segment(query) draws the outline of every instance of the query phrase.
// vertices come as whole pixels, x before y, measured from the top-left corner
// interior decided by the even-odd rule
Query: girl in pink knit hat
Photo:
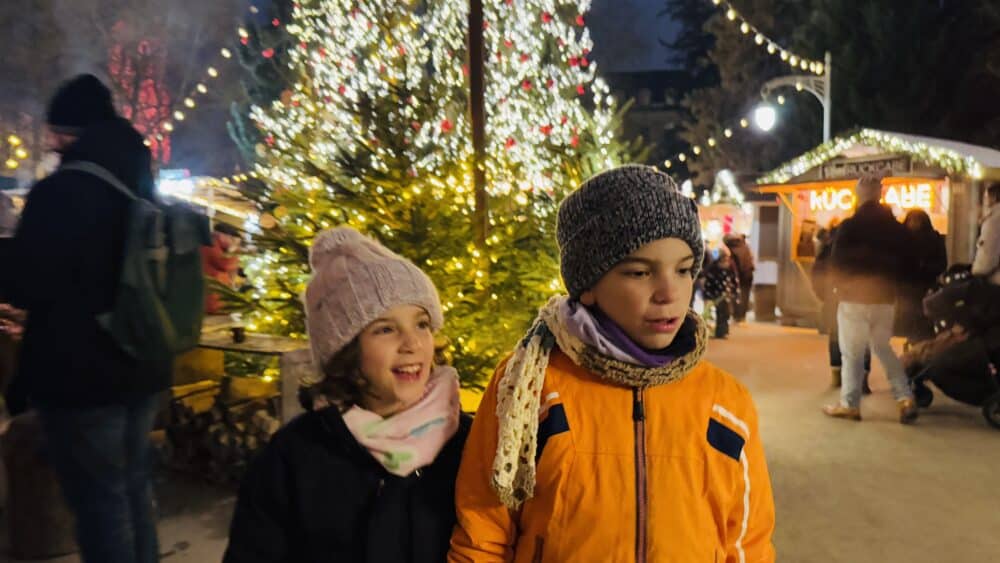
[[[224,563],[259,562],[382,561],[443,562],[455,521],[454,483],[470,419],[460,413],[457,374],[451,367],[435,365],[434,333],[442,327],[443,317],[438,295],[430,279],[412,263],[352,229],[343,226],[317,235],[309,258],[314,275],[305,293],[307,322],[314,359],[322,374],[313,387],[316,408],[297,418],[277,433],[249,470],[240,491]]]

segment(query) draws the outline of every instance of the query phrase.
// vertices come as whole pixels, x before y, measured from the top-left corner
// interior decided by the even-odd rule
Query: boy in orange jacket
[[[756,415],[749,392],[733,377],[702,359],[708,338],[705,323],[688,308],[704,249],[696,205],[680,194],[671,178],[649,167],[631,165],[611,170],[590,179],[560,205],[558,221],[561,273],[570,296],[550,299],[519,346],[498,368],[486,392],[467,442],[456,486],[457,525],[451,541],[450,562],[518,561],[755,562],[773,562],[774,506]]]

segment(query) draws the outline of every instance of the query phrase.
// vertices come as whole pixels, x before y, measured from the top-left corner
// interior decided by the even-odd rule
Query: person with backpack
[[[435,360],[435,333],[444,325],[442,308],[434,284],[415,264],[347,226],[320,232],[309,251],[313,275],[304,296],[308,332],[319,380],[310,382],[306,411],[277,432],[248,470],[240,489],[223,563],[289,563],[362,562],[439,563],[445,560],[455,519],[454,491],[456,475],[470,420],[460,412],[458,373]]]
[[[594,175],[560,204],[557,221],[561,274],[569,295],[551,298],[514,352],[499,365],[483,397],[464,452],[456,486],[457,523],[448,560],[453,563],[516,561],[548,562],[697,561],[774,563],[774,505],[755,406],[745,385],[703,358],[709,338],[706,323],[688,306],[705,250],[696,203],[682,194],[669,176],[649,166],[628,165]]]
[[[184,334],[196,339],[190,327],[200,323],[200,317],[190,315],[188,327],[160,327],[173,312],[173,297],[186,294],[189,308],[204,307],[198,250],[208,235],[189,237],[174,231],[170,248],[136,239],[137,234],[153,233],[147,220],[162,218],[155,204],[151,155],[140,134],[115,111],[110,90],[93,75],[77,76],[60,86],[47,109],[48,143],[61,157],[61,167],[31,188],[11,249],[13,267],[0,268],[0,292],[13,305],[28,312],[17,372],[7,396],[9,409],[16,414],[30,407],[38,410],[47,454],[76,522],[77,541],[85,563],[150,563],[159,559],[151,493],[151,448],[149,436],[165,390],[171,384],[173,349],[165,348],[156,336]],[[174,284],[164,298],[150,290],[153,283],[176,281],[177,257],[194,264],[187,279],[195,282]],[[173,253],[180,241],[188,243],[187,253]],[[194,233],[197,221],[180,230]],[[155,262],[157,271],[143,270]]]

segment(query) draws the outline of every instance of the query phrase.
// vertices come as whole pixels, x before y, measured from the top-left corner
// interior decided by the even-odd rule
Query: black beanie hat
[[[54,131],[68,134],[79,135],[92,124],[113,119],[117,116],[113,103],[111,91],[96,77],[90,74],[81,74],[62,84],[57,90],[50,103],[47,114],[47,122]]]

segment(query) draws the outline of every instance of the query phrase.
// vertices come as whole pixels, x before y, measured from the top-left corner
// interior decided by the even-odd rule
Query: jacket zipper
[[[645,418],[643,396],[643,389],[633,388],[633,417],[635,447],[636,511],[636,530],[635,559],[636,563],[645,563],[647,558],[647,519],[648,503],[646,465],[645,430]]]

